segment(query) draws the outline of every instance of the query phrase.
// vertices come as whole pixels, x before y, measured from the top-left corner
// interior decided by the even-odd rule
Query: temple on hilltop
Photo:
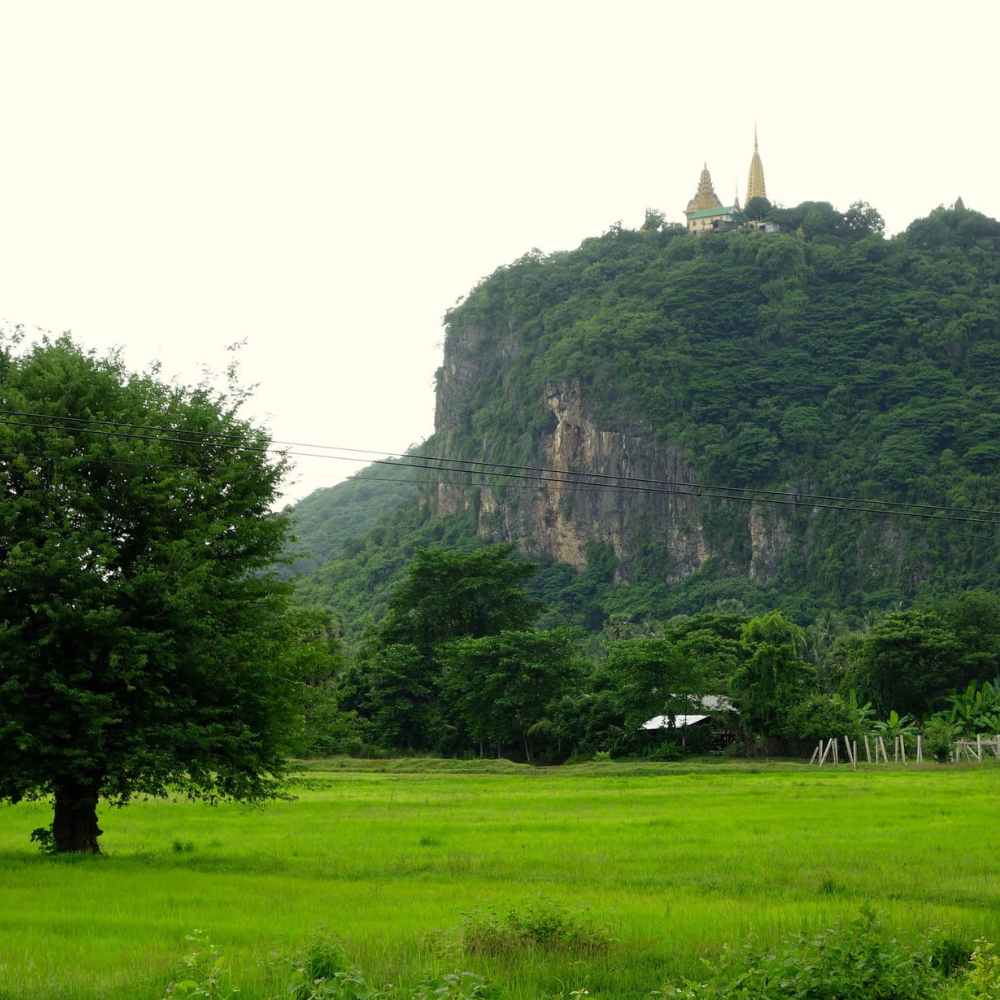
[[[737,193],[732,204],[728,206],[722,204],[714,189],[710,173],[706,162],[700,176],[697,191],[686,207],[687,227],[689,232],[698,234],[715,231],[724,231],[739,226],[764,231],[774,231],[778,228],[772,223],[757,221],[743,222],[740,217],[741,210]],[[755,198],[767,198],[762,161],[759,152],[756,126],[754,132],[754,148],[749,170],[746,197],[746,204]]]

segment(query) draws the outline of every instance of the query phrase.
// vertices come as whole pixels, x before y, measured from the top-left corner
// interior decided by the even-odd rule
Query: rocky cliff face
[[[584,569],[590,545],[608,546],[616,556],[618,581],[629,581],[649,573],[669,584],[684,580],[715,559],[726,571],[745,575],[762,584],[775,577],[793,538],[782,512],[753,505],[725,504],[726,532],[712,529],[713,504],[656,484],[698,482],[698,473],[681,448],[660,440],[640,426],[621,428],[603,427],[580,384],[571,381],[546,384],[535,403],[545,415],[529,464],[551,470],[566,470],[591,476],[592,487],[570,484],[551,472],[543,485],[519,481],[476,489],[439,483],[430,502],[436,515],[472,511],[481,537],[512,542],[529,553]],[[475,460],[491,460],[487,442],[470,452],[468,429],[475,425],[476,400],[486,393],[507,393],[504,366],[516,352],[511,336],[495,340],[476,327],[450,336],[438,380],[436,431],[437,450]],[[598,483],[617,485],[617,489],[602,488]]]

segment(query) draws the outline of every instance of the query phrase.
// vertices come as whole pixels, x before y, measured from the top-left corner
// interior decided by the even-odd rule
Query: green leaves
[[[236,415],[243,395],[162,383],[151,373],[129,373],[116,356],[99,357],[60,337],[7,359],[0,386],[0,699],[0,800],[45,793],[60,785],[97,786],[105,797],[122,802],[138,792],[161,794],[169,784],[184,785],[192,794],[257,799],[272,794],[294,712],[295,691],[286,657],[291,637],[285,588],[266,573],[282,548],[287,524],[270,512],[286,467],[283,459],[267,453],[268,436]]]

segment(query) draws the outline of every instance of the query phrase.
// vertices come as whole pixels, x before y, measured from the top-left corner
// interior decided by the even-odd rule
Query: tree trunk
[[[56,786],[54,814],[52,830],[56,852],[67,852],[100,854],[98,840],[103,831],[99,828],[97,820],[98,784],[89,785],[70,783]]]

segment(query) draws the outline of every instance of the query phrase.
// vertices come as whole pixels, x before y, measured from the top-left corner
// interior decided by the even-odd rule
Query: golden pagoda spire
[[[710,174],[706,162],[699,178],[697,192],[688,204],[687,212],[721,207],[721,202],[715,193]]]
[[[754,150],[750,166],[747,189],[746,202],[748,203],[755,197],[767,198],[762,162],[759,154],[758,145],[757,127],[755,122],[754,133]]]

